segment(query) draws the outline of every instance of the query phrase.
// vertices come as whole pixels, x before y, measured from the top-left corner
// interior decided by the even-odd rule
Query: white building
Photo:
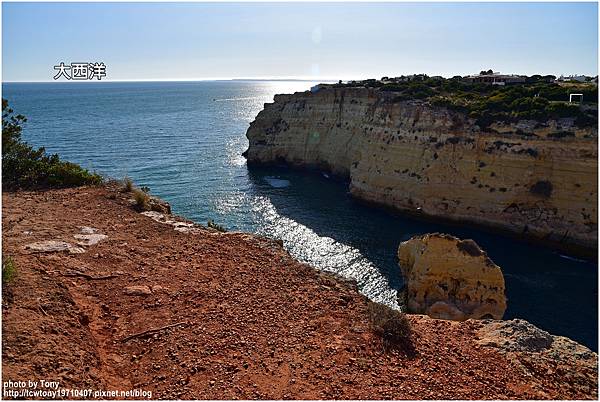
[[[556,81],[563,82],[573,81],[582,82],[586,82],[588,77],[587,77],[584,75],[574,75],[566,76],[560,75],[562,76],[558,77]]]

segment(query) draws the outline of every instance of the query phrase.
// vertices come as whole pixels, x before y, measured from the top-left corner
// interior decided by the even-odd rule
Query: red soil
[[[2,332],[2,380],[59,380],[61,388],[112,390],[144,389],[152,392],[152,399],[465,399],[594,398],[598,395],[584,395],[578,386],[545,375],[553,367],[538,367],[529,372],[493,349],[476,345],[473,322],[458,323],[411,316],[413,354],[400,350],[384,350],[380,338],[371,331],[364,298],[353,287],[292,259],[276,242],[241,233],[181,233],[132,210],[125,195],[110,187],[3,194],[3,255],[13,257],[18,273],[16,280],[4,288]],[[62,240],[73,243],[81,225],[96,228],[109,237],[81,254],[55,253],[31,253],[24,245],[41,240]],[[148,295],[136,296],[125,295],[124,288],[134,285],[161,286]],[[131,335],[177,323],[183,324],[128,339]]]

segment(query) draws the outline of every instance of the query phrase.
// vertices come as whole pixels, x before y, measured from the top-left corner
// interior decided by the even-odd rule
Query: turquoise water
[[[138,184],[150,187],[153,193],[169,201],[175,212],[201,223],[211,219],[229,229],[253,232],[283,239],[285,247],[297,258],[320,268],[357,279],[362,292],[373,299],[397,306],[396,294],[403,284],[394,257],[399,243],[417,234],[438,231],[476,240],[503,269],[507,284],[508,308],[505,318],[521,317],[555,334],[566,335],[597,351],[597,263],[576,260],[549,250],[478,230],[419,221],[364,206],[348,197],[346,185],[318,173],[302,173],[279,168],[256,168],[249,170],[241,154],[247,147],[246,128],[266,102],[272,102],[274,94],[306,90],[313,82],[216,81],[210,82],[99,83],[59,83],[3,84],[3,97],[8,99],[15,110],[29,117],[23,135],[27,141],[105,175],[120,178],[127,174]]]

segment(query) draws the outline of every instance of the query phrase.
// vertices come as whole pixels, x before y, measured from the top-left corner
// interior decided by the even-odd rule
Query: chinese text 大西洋
[[[102,62],[89,63],[85,62],[74,62],[69,65],[65,65],[62,61],[60,64],[54,66],[54,70],[58,71],[56,75],[53,77],[55,81],[63,77],[68,80],[91,80],[95,78],[99,80],[106,76],[106,65]]]

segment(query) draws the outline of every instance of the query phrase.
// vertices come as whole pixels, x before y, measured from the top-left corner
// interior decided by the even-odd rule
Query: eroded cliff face
[[[516,124],[495,124],[483,131],[466,115],[420,101],[395,101],[393,93],[366,88],[326,88],[314,93],[308,92],[275,96],[274,103],[266,104],[248,130],[249,148],[246,154],[249,164],[268,164],[284,162],[294,166],[320,168],[349,179],[351,194],[363,200],[392,207],[406,212],[496,228],[562,247],[576,253],[593,254],[597,248],[597,127],[579,129],[568,118],[543,124],[527,121]]]

